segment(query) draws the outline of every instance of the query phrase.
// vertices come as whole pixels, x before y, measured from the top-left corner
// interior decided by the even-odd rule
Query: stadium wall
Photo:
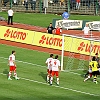
[[[62,36],[49,34],[40,32],[32,31],[23,29],[15,28],[4,26],[0,26],[1,33],[0,34],[0,39],[6,40],[9,41],[7,40],[14,42],[28,44],[35,46],[42,47],[50,49],[58,50],[61,51],[62,49]],[[68,54],[68,52],[73,52],[77,54],[80,54],[89,56],[90,54],[91,44],[91,40],[85,39],[84,39],[81,37],[74,37],[70,35],[66,35],[64,39],[65,42],[64,43],[68,45],[64,46],[64,51],[67,52],[67,56]],[[98,52],[99,54],[100,52],[100,44],[99,46],[100,42],[98,41],[94,41],[93,44],[92,52],[91,54],[93,55]],[[72,42],[73,40],[72,49],[70,49],[70,45]]]

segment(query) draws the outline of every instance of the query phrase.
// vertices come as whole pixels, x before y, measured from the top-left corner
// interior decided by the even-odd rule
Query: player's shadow
[[[43,76],[42,77],[46,82],[47,80],[47,74],[42,72],[40,72],[39,76]],[[54,76],[53,81],[55,84],[56,82],[55,77]]]
[[[81,75],[82,78],[85,78],[85,74],[87,73],[87,70],[83,70],[83,73]]]
[[[46,78],[47,74],[42,72],[40,72],[39,76],[41,76],[46,82]]]
[[[9,73],[8,69],[4,69],[3,74],[5,74],[8,78],[8,73]]]

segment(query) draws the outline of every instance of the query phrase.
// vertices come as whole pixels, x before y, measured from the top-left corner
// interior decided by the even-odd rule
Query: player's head
[[[49,54],[51,55],[49,56],[53,58],[54,55],[53,54]]]
[[[17,52],[14,50],[13,49],[12,54],[15,54]]]
[[[57,25],[56,28],[59,28],[59,25]]]
[[[52,23],[50,23],[50,26],[52,26]]]
[[[93,55],[92,61],[96,61],[96,57],[94,56]]]
[[[86,24],[87,28],[89,25],[90,24]]]
[[[58,55],[57,56],[56,54],[55,59],[58,59]]]

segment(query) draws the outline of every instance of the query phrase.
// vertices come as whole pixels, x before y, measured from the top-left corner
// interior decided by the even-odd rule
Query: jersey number
[[[54,64],[56,65],[57,63],[55,60]]]
[[[92,67],[94,67],[94,63],[92,63]]]

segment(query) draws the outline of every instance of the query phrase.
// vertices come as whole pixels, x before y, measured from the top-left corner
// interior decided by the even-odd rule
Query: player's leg
[[[52,72],[50,80],[50,85],[52,85],[54,74],[55,76],[55,71],[52,71]]]
[[[94,77],[93,82],[95,82],[97,85],[97,71],[95,71],[92,73]]]
[[[15,65],[13,68],[14,74],[15,79],[18,80],[19,78],[17,76],[16,69]]]
[[[57,70],[56,73],[57,85],[59,85],[59,74]]]
[[[92,73],[89,73],[88,77],[84,79],[84,82],[91,78],[92,77]]]
[[[13,25],[13,16],[11,16],[11,25]]]
[[[10,16],[8,16],[8,26],[10,23]]]
[[[12,72],[13,68],[14,67],[10,66],[10,70],[8,76],[8,80],[12,80],[11,77]]]
[[[48,68],[47,71],[47,83],[49,83],[50,73]]]
[[[87,71],[88,72],[84,75],[85,79],[89,73],[89,71]]]

